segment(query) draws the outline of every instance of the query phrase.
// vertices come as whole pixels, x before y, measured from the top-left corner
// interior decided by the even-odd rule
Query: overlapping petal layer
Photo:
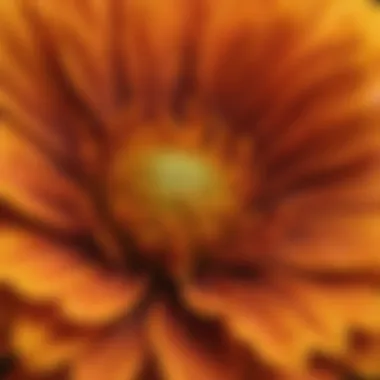
[[[117,275],[113,275],[91,265],[72,250],[65,247],[61,247],[25,231],[3,227],[0,236],[0,243],[3,250],[0,259],[0,276],[1,282],[15,289],[22,297],[26,297],[35,302],[44,302],[55,303],[62,313],[75,322],[94,324],[104,323],[117,319],[135,307],[137,303],[144,295],[144,281],[132,278],[121,278]]]

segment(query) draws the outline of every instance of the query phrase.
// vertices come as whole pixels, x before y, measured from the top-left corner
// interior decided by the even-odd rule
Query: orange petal
[[[380,296],[379,290],[369,284],[337,280],[329,282],[291,278],[278,278],[278,288],[282,290],[283,297],[287,299],[290,305],[301,313],[318,327],[319,332],[329,338],[325,338],[320,346],[322,350],[329,352],[339,351],[339,341],[345,345],[348,344],[348,334],[350,330],[355,328],[371,332],[376,332],[380,331]]]
[[[366,271],[376,273],[380,277],[380,252],[378,248],[380,244],[380,215],[375,210],[359,213],[360,212],[329,214],[324,211],[321,215],[297,216],[288,226],[284,220],[284,236],[279,239],[277,251],[279,260],[300,269],[311,271],[344,272]],[[289,211],[293,212],[291,207],[289,204]]]
[[[51,65],[49,66],[46,52],[42,52],[40,40],[38,41],[35,24],[29,20],[29,7],[33,3],[16,0],[12,2],[0,2],[0,54],[3,58],[0,63],[0,73],[2,85],[0,89],[0,99],[1,107],[7,115],[7,119],[12,121],[17,129],[24,131],[28,136],[32,136],[43,142],[45,146],[72,157],[73,149],[72,141],[63,134],[63,128],[66,132],[68,125],[63,121],[67,114],[67,103],[62,95],[62,88],[51,77]]]
[[[109,52],[110,46],[114,41],[110,32],[115,25],[111,25],[116,10],[112,9],[110,3],[85,0],[83,7],[74,1],[57,1],[47,4],[43,1],[35,1],[32,5],[34,11],[44,27],[48,30],[54,45],[54,54],[66,78],[74,89],[99,119],[103,120],[111,114],[116,100],[115,85],[117,85],[113,76],[112,56]]]
[[[42,310],[38,311],[26,309],[13,319],[10,335],[11,346],[13,351],[28,370],[34,373],[43,372],[49,373],[62,366],[69,363],[85,348],[96,331],[88,329],[68,325],[60,321],[47,310]]]
[[[326,345],[331,346],[336,350],[341,350],[344,342],[347,322],[343,316],[339,314],[339,310],[332,308],[325,310],[325,306],[334,306],[333,300],[322,295],[312,300],[316,301],[312,305],[307,304],[307,310],[302,309],[303,300],[297,299],[298,304],[281,292],[281,287],[276,287],[268,281],[267,285],[248,281],[244,282],[213,279],[198,285],[193,285],[186,289],[186,299],[198,312],[207,315],[222,318],[235,336],[261,355],[264,360],[283,368],[302,373],[307,369],[308,357],[314,349],[322,348]]]
[[[126,325],[117,327],[115,325],[110,332],[91,347],[82,355],[78,357],[76,364],[73,366],[71,375],[73,380],[102,380],[106,379],[111,380],[134,380],[136,375],[141,371],[141,366],[144,360],[145,350],[145,343],[142,331],[140,326]]]
[[[342,378],[341,374],[337,373],[333,373],[329,371],[318,371],[314,372],[313,370],[313,372],[306,374],[300,375],[296,375],[293,373],[280,374],[278,377],[278,380],[342,380]]]
[[[83,269],[84,276],[75,279],[73,285],[66,289],[62,295],[62,311],[70,318],[75,321],[97,324],[106,322],[117,318],[131,311],[143,297],[145,289],[146,282],[136,278],[125,278],[104,274],[100,271],[96,270],[87,270]]]
[[[185,33],[184,29],[189,13],[185,3],[177,0],[166,0],[159,3],[151,0],[127,2],[125,7],[121,6],[118,11],[124,16],[123,20],[125,27],[120,34],[122,50],[122,63],[127,76],[130,80],[137,104],[145,109],[152,111],[151,106],[156,107],[153,111],[166,111],[170,104],[175,87],[184,45],[182,39]]]
[[[8,228],[3,228],[0,234],[0,245],[2,249],[0,256],[0,281],[10,286],[23,296],[39,302],[44,301],[54,302],[68,318],[79,323],[101,324],[119,317],[132,309],[142,296],[145,288],[145,281],[133,278],[125,278],[105,272],[80,257],[80,253],[63,246],[57,245],[26,232]]]
[[[328,215],[334,212],[367,212],[376,208],[380,201],[380,177],[376,173],[375,166],[372,166],[373,171],[369,168],[359,175],[354,177],[350,176],[341,181],[329,184],[323,187],[318,186],[293,195],[284,199],[280,211],[286,215],[286,212],[294,216],[305,216],[305,210],[308,210],[307,215],[313,216],[316,215]]]
[[[82,230],[89,222],[88,205],[83,195],[71,180],[62,172],[58,166],[51,161],[51,157],[45,155],[29,141],[17,135],[15,128],[2,122],[0,126],[1,149],[0,174],[0,199],[8,203],[19,211],[34,219],[39,220],[53,227],[57,227],[72,231]]]
[[[163,378],[170,380],[189,380],[193,379],[206,380],[213,379],[228,380],[233,380],[237,378],[237,370],[234,354],[227,340],[216,328],[211,321],[206,321],[198,320],[194,317],[188,315],[184,312],[179,313],[173,309],[163,304],[157,304],[152,307],[151,316],[149,320],[149,330],[151,343],[159,365],[163,374]]]
[[[201,84],[208,96],[216,105],[220,111],[235,120],[245,121],[248,126],[256,125],[261,115],[268,114],[268,106],[273,109],[273,99],[291,90],[298,77],[308,84],[309,70],[320,67],[320,60],[311,59],[305,64],[301,59],[306,54],[312,51],[311,57],[324,46],[339,42],[352,33],[361,33],[366,27],[362,19],[349,23],[355,14],[360,14],[367,22],[372,16],[362,1],[348,2],[309,1],[302,4],[298,1],[281,1],[260,3],[253,6],[251,2],[244,0],[236,2],[227,0],[218,2],[218,6],[214,8],[207,26],[203,32],[200,70]],[[276,72],[281,70],[285,72],[286,83],[275,81],[269,88],[268,83]],[[298,64],[301,60],[302,64],[294,73],[288,71],[292,63]],[[291,60],[287,62],[289,55]]]
[[[327,286],[322,290],[326,293],[330,293],[337,301],[343,315],[345,315],[350,325],[356,328],[369,333],[376,333],[380,334],[380,288],[364,284],[347,284],[332,286]]]

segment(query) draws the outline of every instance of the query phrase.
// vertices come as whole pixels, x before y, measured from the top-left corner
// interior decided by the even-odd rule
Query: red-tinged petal
[[[345,362],[350,368],[354,368],[357,372],[361,374],[366,378],[370,379],[378,377],[380,373],[380,334],[355,334],[350,352]]]
[[[33,374],[23,368],[17,368],[4,378],[4,380],[68,380],[67,377],[65,373],[59,373],[59,372],[47,375],[45,374]]]
[[[330,55],[327,64],[330,71],[323,80],[319,77],[319,88],[314,91],[315,95],[304,105],[302,114],[296,115],[288,111],[290,115],[274,113],[268,116],[266,123],[275,122],[275,116],[280,129],[281,117],[291,123],[291,127],[278,131],[278,137],[262,155],[271,172],[279,178],[273,178],[274,183],[286,183],[303,176],[338,167],[343,164],[349,164],[364,158],[373,156],[378,153],[380,133],[376,128],[376,122],[378,103],[375,98],[380,86],[378,78],[367,77],[363,74],[356,73],[361,69],[364,73],[368,68],[362,65],[361,59],[351,59],[345,64],[351,66],[342,73],[342,65],[337,62],[337,58]],[[302,89],[305,93],[316,85],[310,77],[309,87]],[[283,108],[285,114],[284,100],[278,104]],[[351,77],[347,78],[346,71],[351,72]]]
[[[184,3],[174,0],[161,1],[158,7],[156,2],[148,0],[140,1],[132,1],[121,4],[110,2],[91,1],[85,0],[79,5],[74,1],[56,1],[48,5],[43,1],[38,1],[33,4],[34,12],[48,31],[54,46],[54,51],[61,68],[73,87],[100,119],[109,119],[119,99],[116,97],[124,95],[126,80],[131,84],[135,102],[144,107],[151,107],[154,100],[156,111],[160,106],[168,107],[179,68],[183,33],[183,21],[186,16]],[[114,59],[120,60],[124,72],[115,73]]]
[[[10,124],[1,121],[0,126],[1,152],[0,171],[0,199],[8,203],[19,211],[34,219],[39,220],[51,227],[57,227],[72,231],[78,231],[88,225],[89,221],[88,204],[83,195],[71,180],[61,170],[59,166],[55,164],[31,142],[17,134]]]
[[[349,215],[345,213],[330,214],[323,210],[319,216],[317,211],[309,216],[301,216],[299,209],[288,207],[289,212],[299,213],[293,220],[289,219],[288,223],[284,221],[284,236],[279,238],[277,251],[278,259],[297,268],[312,271],[342,272],[368,271],[380,274],[380,252],[378,248],[380,244],[380,216],[375,210],[366,212],[354,212]]]
[[[131,82],[135,102],[146,112],[166,112],[171,105],[173,93],[177,84],[181,55],[185,47],[184,36],[186,24],[189,16],[189,10],[185,2],[174,0],[167,0],[158,2],[149,0],[125,2],[125,7],[120,7],[119,11],[124,13],[124,20],[125,26],[120,36],[122,49],[122,63],[127,77]]]
[[[298,175],[309,166],[311,171],[316,169],[318,159],[320,163],[320,169],[336,165],[344,159],[348,161],[359,158],[362,153],[372,153],[379,143],[379,134],[376,128],[377,108],[376,94],[379,88],[379,77],[370,70],[376,63],[374,50],[363,48],[363,45],[355,44],[354,40],[347,35],[332,43],[324,42],[294,62],[290,67],[284,66],[281,75],[274,74],[277,80],[284,83],[283,90],[276,95],[272,107],[273,112],[264,116],[264,120],[259,122],[260,135],[268,145],[271,133],[276,133],[277,139],[262,153],[271,168],[280,168],[282,163],[289,166],[289,171],[274,171],[282,179],[288,175],[291,167],[295,169],[294,176]],[[305,159],[300,162],[299,155],[304,155]],[[372,141],[367,138],[372,135],[374,137]],[[293,86],[289,86],[293,76]],[[273,77],[269,79],[276,83]],[[297,103],[298,111],[294,108]],[[301,69],[302,65],[308,69]]]
[[[341,344],[348,345],[348,333],[355,328],[373,333],[380,331],[380,300],[379,291],[372,285],[361,282],[338,280],[330,282],[326,281],[284,278],[279,278],[277,286],[281,291],[283,296],[292,307],[317,326],[321,334],[331,338],[325,339],[319,347],[326,352],[339,353]]]
[[[79,323],[101,324],[117,318],[131,310],[141,298],[145,289],[145,282],[135,278],[122,278],[117,275],[109,274],[80,258],[80,253],[39,238],[26,232],[9,229],[3,229],[0,235],[0,243],[2,250],[0,257],[0,281],[14,289],[21,295],[36,302],[47,301],[56,303],[67,318]]]
[[[199,320],[188,315],[184,312],[178,313],[175,309],[163,304],[154,304],[152,308],[148,326],[152,346],[164,379],[171,380],[189,380],[193,379],[206,380],[212,379],[231,380],[238,378],[237,359],[229,341],[217,330],[212,321]]]
[[[278,288],[269,282],[265,285],[251,282],[228,281],[221,279],[215,279],[188,288],[185,293],[188,301],[199,313],[222,318],[230,329],[233,335],[247,344],[261,355],[263,359],[281,367],[301,372],[306,370],[307,361],[308,357],[314,349],[323,348],[327,345],[339,353],[345,342],[347,323],[344,317],[334,305],[334,300],[324,294],[319,294],[319,298],[315,297],[310,305],[306,302],[306,306],[303,305],[304,300],[297,299],[296,303],[281,292],[281,287]]]
[[[376,170],[374,165],[372,170],[365,170],[360,176],[354,177],[348,177],[341,181],[329,184],[323,187],[311,188],[284,198],[281,207],[280,211],[287,215],[286,213],[293,216],[301,217],[305,217],[305,210],[308,210],[306,217],[320,214],[330,215],[328,214],[347,212],[366,212],[378,208],[380,201],[380,176],[376,175]]]
[[[69,129],[70,123],[67,123],[68,109],[68,102],[64,99],[62,88],[50,74],[54,70],[51,65],[51,59],[47,57],[47,53],[44,49],[43,33],[30,17],[29,6],[30,1],[17,0],[10,2],[0,2],[0,54],[3,58],[0,63],[0,76],[2,85],[0,89],[0,104],[9,121],[15,124],[15,128],[21,129],[29,136],[35,138],[50,149],[70,157],[73,153],[73,145]]]
[[[80,4],[74,1],[56,1],[47,3],[43,1],[34,1],[31,6],[35,17],[48,32],[52,44],[55,56],[65,76],[69,80],[72,87],[100,120],[106,120],[114,110],[118,95],[115,90],[120,84],[113,69],[113,51],[114,37],[112,28],[116,26],[112,24],[117,10],[112,8],[113,2],[105,2],[84,0]]]
[[[15,314],[17,303],[16,299],[12,296],[8,290],[3,289],[0,286],[0,357],[7,354],[10,348],[9,345],[9,332],[12,320]]]
[[[334,54],[334,67],[345,71],[347,54],[361,57],[368,52],[377,54],[372,39],[361,38],[360,43],[351,50],[336,54],[345,43],[355,41],[363,35],[367,36],[365,19],[371,25],[373,16],[362,1],[348,2],[344,7],[340,2],[310,1],[302,3],[295,1],[281,1],[260,3],[253,7],[249,1],[242,0],[237,2],[219,1],[217,7],[213,8],[207,27],[203,32],[203,39],[200,69],[201,83],[209,99],[226,115],[234,122],[243,122],[245,128],[253,126],[256,131],[263,119],[272,115],[279,121],[264,129],[265,133],[271,135],[270,142],[279,130],[289,125],[281,111],[299,115],[300,106],[293,110],[298,105],[300,84],[303,89],[310,83],[310,71],[317,72],[326,58]],[[305,100],[319,94],[319,88],[314,86],[305,96],[300,96]],[[352,17],[356,14],[361,14],[361,20]],[[326,77],[319,71],[319,76],[322,80]],[[294,101],[294,91],[298,99]],[[298,86],[293,91],[294,83]]]
[[[311,134],[310,141],[303,143],[292,151],[285,154],[272,163],[266,161],[268,182],[263,191],[271,196],[281,196],[289,194],[297,194],[317,188],[325,189],[342,184],[349,186],[355,181],[367,181],[378,174],[380,163],[380,133],[370,129],[364,130],[363,125],[366,121],[359,121],[352,131],[338,131],[334,133],[327,133],[322,138]],[[371,199],[352,199],[352,205],[371,204],[378,207],[379,203],[379,193],[373,193]],[[337,199],[337,205],[344,205],[343,200]],[[371,124],[372,129],[377,124]]]
[[[119,85],[119,78],[113,79],[109,65],[113,58],[107,51],[113,47],[105,45],[111,35],[106,30],[111,18],[108,11],[108,2],[90,2],[85,18],[90,20],[84,29],[74,23],[79,19],[68,2],[61,2],[62,10],[58,1],[47,4],[42,1],[30,1],[17,0],[0,4],[0,19],[6,21],[0,21],[0,54],[5,58],[0,61],[0,75],[2,85],[0,89],[0,104],[12,128],[26,136],[54,158],[68,166],[74,167],[79,172],[85,168],[80,164],[87,164],[86,169],[90,166],[93,174],[98,174],[105,157],[99,158],[99,144],[106,142],[105,131],[100,122],[110,111],[112,101],[116,104],[111,88]],[[65,60],[70,61],[72,56],[66,50],[71,48],[75,52],[73,59],[78,56],[84,81],[91,80],[89,93],[85,93],[72,82],[65,72]],[[91,109],[81,107],[89,98],[97,104],[91,104],[95,108]],[[88,46],[84,46],[78,41],[86,34],[85,42],[90,42]],[[55,41],[56,30],[60,30],[61,40]],[[67,42],[73,43],[68,47]]]
[[[328,371],[312,371],[311,373],[300,375],[295,375],[294,373],[286,374],[281,374],[278,376],[278,380],[342,380],[342,377],[340,373],[336,373]]]
[[[129,324],[118,327],[114,326],[107,336],[100,339],[82,355],[79,356],[72,369],[71,376],[72,380],[134,380],[136,375],[141,371],[141,366],[144,361],[145,351],[145,342],[141,326]]]

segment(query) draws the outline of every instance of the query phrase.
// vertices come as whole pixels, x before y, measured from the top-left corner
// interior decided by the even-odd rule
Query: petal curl
[[[0,232],[0,245],[2,249],[0,256],[0,283],[6,284],[16,291],[18,295],[34,302],[53,303],[58,306],[63,314],[72,321],[93,324],[101,324],[118,318],[132,309],[141,298],[145,289],[145,281],[135,278],[126,278],[111,274],[93,265],[80,257],[80,252],[53,243],[25,231],[9,228],[2,228]]]

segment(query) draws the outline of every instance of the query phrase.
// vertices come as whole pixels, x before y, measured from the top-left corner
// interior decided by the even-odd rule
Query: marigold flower
[[[113,0],[14,0],[0,2],[0,348],[3,355],[12,354],[17,362],[8,379],[117,380],[312,380],[341,379],[344,373],[355,372],[371,376],[380,373],[377,339],[380,335],[380,73],[380,16],[362,0]]]

